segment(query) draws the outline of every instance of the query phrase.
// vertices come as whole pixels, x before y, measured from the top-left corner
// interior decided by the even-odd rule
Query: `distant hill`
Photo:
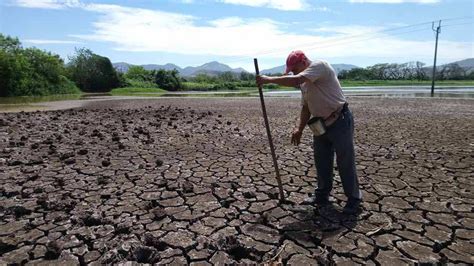
[[[119,72],[120,72],[124,73],[128,71],[128,69],[133,65],[123,62],[117,62],[112,64],[115,69]]]
[[[143,69],[150,70],[160,70],[158,69],[170,70],[177,69],[175,70],[181,71],[182,69],[178,66],[174,64],[168,63],[169,64],[161,65],[154,64],[140,65],[145,68]]]
[[[246,70],[242,68],[236,68],[234,69],[225,64],[220,63],[216,61],[211,62],[207,63],[200,66],[194,67],[189,66],[184,68],[182,68],[174,64],[169,63],[164,65],[152,64],[140,65],[147,70],[156,70],[160,69],[171,70],[175,69],[183,76],[189,76],[187,77],[195,76],[198,74],[205,74],[213,76],[217,75],[220,73],[229,71],[235,73],[246,72]],[[127,72],[132,65],[124,62],[119,62],[117,63],[113,63],[113,66],[120,72]]]
[[[267,69],[260,71],[263,74],[275,74],[284,73],[286,67],[284,66],[286,65],[282,65],[273,68]],[[354,68],[355,68],[359,67],[354,65],[348,64],[331,64],[334,69],[335,69],[336,73],[338,73],[341,71],[346,70],[350,70]]]
[[[175,69],[178,70],[181,76],[190,77],[196,76],[198,74],[205,74],[215,76],[223,72],[229,71],[237,74],[241,72],[248,72],[241,67],[237,68],[232,68],[225,64],[216,61],[212,61],[196,67],[189,66],[184,68],[182,68],[174,64],[169,63],[164,65],[152,64],[140,65],[148,70],[156,70],[160,69],[171,70]],[[446,65],[457,63],[457,64],[469,72],[474,71],[474,57],[439,66],[438,67],[440,68]],[[285,72],[285,65],[281,65],[273,68],[266,69],[259,71],[263,74],[277,74]],[[351,64],[331,64],[337,73],[344,70],[350,70],[354,68],[358,68],[359,67]],[[132,64],[124,62],[117,62],[112,65],[120,72],[127,72]],[[428,74],[430,67],[428,66],[424,68]]]
[[[261,74],[277,74],[284,73],[285,71],[286,66],[285,65],[281,65],[281,66],[274,67],[269,69],[265,69],[260,71]]]
[[[441,65],[437,65],[436,69],[439,71],[446,67],[448,67],[448,69],[450,65],[456,64],[460,66],[468,74],[473,72],[474,70],[474,58],[469,58],[467,59],[466,59],[449,63]],[[423,67],[423,69],[428,76],[429,77],[433,76],[432,75],[432,71],[433,65],[429,65],[431,66],[427,66]]]
[[[332,64],[332,66],[335,70],[337,74],[338,73],[344,70],[347,70],[348,71],[355,68],[359,68],[358,66],[349,64]]]
[[[442,67],[446,65],[454,64],[458,64],[460,67],[469,72],[472,71],[474,71],[474,58],[468,58],[463,60],[457,61],[447,64],[439,66],[440,67]],[[431,67],[432,69],[432,66]]]

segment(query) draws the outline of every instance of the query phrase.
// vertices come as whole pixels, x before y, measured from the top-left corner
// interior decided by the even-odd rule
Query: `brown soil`
[[[474,183],[474,100],[350,98],[350,107],[355,115],[357,167],[364,198],[362,213],[356,217],[343,215],[341,209],[345,198],[337,175],[330,206],[320,209],[300,204],[314,189],[316,180],[309,129],[305,133],[300,147],[290,145],[289,134],[299,111],[299,99],[267,98],[267,106],[285,191],[288,201],[280,205],[277,199],[278,191],[258,99],[185,99],[153,99],[93,102],[80,109],[42,112],[0,114],[0,264],[49,263],[92,264],[134,261],[142,263],[187,264],[199,265],[231,263],[279,262],[296,265],[340,263],[344,262],[383,265],[423,263],[474,263],[474,194],[472,190]]]

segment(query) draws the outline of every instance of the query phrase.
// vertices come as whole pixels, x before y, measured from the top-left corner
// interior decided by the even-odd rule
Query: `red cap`
[[[292,51],[288,56],[286,62],[286,69],[285,74],[287,74],[292,71],[293,67],[298,63],[303,61],[307,58],[304,53],[300,50],[295,50],[297,51]]]

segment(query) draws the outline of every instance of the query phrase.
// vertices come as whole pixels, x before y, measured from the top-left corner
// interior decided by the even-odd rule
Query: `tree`
[[[339,73],[338,77],[339,77],[342,79],[361,80],[367,80],[372,78],[371,70],[362,68],[354,68],[348,71],[344,70]]]
[[[240,73],[240,80],[243,81],[255,81],[255,76],[254,74],[243,71],[241,72]]]
[[[0,96],[44,95],[62,93],[77,93],[80,91],[65,76],[65,70],[63,60],[57,55],[35,48],[30,48],[24,49],[18,39],[0,34]]]
[[[192,79],[194,82],[203,83],[214,83],[216,82],[216,78],[208,75],[204,73],[199,73]]]
[[[466,71],[456,63],[451,63],[453,64],[449,64],[442,66],[440,71],[439,72],[439,79],[449,79],[460,80],[465,78],[466,76]]]
[[[125,75],[126,78],[134,80],[145,81],[153,81],[154,74],[153,71],[149,71],[145,69],[141,66],[130,66],[130,67]]]
[[[426,63],[424,63],[417,61],[415,63],[415,73],[414,78],[418,80],[424,80],[428,78],[427,74],[424,68],[425,64]]]
[[[120,83],[118,75],[112,64],[108,58],[95,54],[90,50],[85,48],[76,49],[75,55],[71,57],[68,66],[68,75],[76,84],[81,90],[88,92],[105,92],[109,91],[113,88],[119,87]]]
[[[164,89],[170,91],[175,91],[183,89],[183,86],[181,82],[178,71],[176,69],[169,71],[163,69],[159,69],[155,74],[155,82],[158,86],[159,88]]]
[[[21,44],[18,38],[13,38],[9,36],[5,36],[2,34],[0,34],[0,50],[1,50],[7,53],[17,53],[22,49]]]
[[[231,82],[236,80],[236,79],[233,73],[229,71],[224,72],[218,74],[218,79],[223,82]]]

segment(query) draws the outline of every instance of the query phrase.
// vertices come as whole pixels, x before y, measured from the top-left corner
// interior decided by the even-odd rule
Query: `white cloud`
[[[285,58],[288,52],[294,49],[304,49],[312,57],[321,57],[326,58],[359,56],[364,57],[385,57],[424,58],[431,58],[433,51],[433,40],[419,41],[412,41],[395,36],[396,32],[386,32],[380,31],[381,27],[369,27],[356,25],[323,27],[315,29],[316,34],[305,34],[284,30],[289,26],[269,19],[248,19],[236,17],[229,17],[211,21],[206,21],[192,16],[161,11],[101,4],[91,4],[86,7],[87,10],[100,13],[99,19],[93,25],[94,29],[91,35],[71,35],[74,37],[86,40],[112,43],[116,50],[127,51],[154,52],[164,52],[191,55],[225,56],[242,58],[246,60],[255,56],[267,58]],[[440,41],[439,54],[453,58],[461,58],[472,57],[473,42],[462,42]],[[426,25],[426,32],[431,32],[431,25]],[[329,35],[318,34],[318,32],[333,33]]]
[[[319,37],[300,35],[283,31],[280,24],[272,20],[266,19],[256,19],[252,20],[233,17],[204,22],[206,24],[197,26],[198,18],[186,15],[138,8],[131,8],[114,5],[107,5],[95,4],[86,6],[87,10],[100,13],[102,15],[98,21],[94,23],[94,33],[90,35],[71,35],[75,37],[90,40],[110,42],[115,44],[117,50],[130,51],[158,51],[185,54],[196,54],[230,56],[240,56],[251,53],[256,53],[270,49],[291,47],[295,43],[306,43],[319,40]]]
[[[236,66],[251,61],[251,57],[258,57],[264,60],[283,60],[291,50],[302,49],[312,58],[349,58],[353,57],[372,58],[392,58],[403,61],[420,60],[427,62],[433,55],[433,40],[417,41],[398,37],[399,31],[383,31],[381,26],[370,27],[357,25],[330,25],[309,30],[310,33],[300,33],[290,29],[294,26],[265,18],[248,19],[239,17],[224,17],[211,21],[188,15],[147,9],[105,4],[82,4],[75,2],[75,7],[100,14],[92,25],[91,33],[71,36],[83,40],[108,43],[112,49],[129,52],[161,52],[186,55],[198,55],[213,58],[220,57],[233,58],[228,64]],[[438,54],[440,58],[463,58],[474,57],[473,51],[474,43],[446,41],[441,39]],[[50,40],[26,40],[36,44],[57,43],[76,43],[72,41]],[[431,25],[423,25],[415,29],[421,29],[431,33]]]
[[[15,0],[12,4],[22,7],[33,8],[54,9],[62,9],[70,7],[77,7],[81,5],[79,1],[80,0]]]
[[[94,23],[94,32],[89,35],[72,35],[74,37],[86,40],[106,42],[111,43],[118,51],[163,52],[187,55],[203,55],[217,57],[234,57],[247,61],[256,56],[263,59],[285,58],[288,52],[295,49],[304,49],[311,58],[331,58],[350,57],[411,58],[417,60],[433,57],[433,40],[419,41],[412,41],[392,35],[398,33],[393,31],[387,32],[380,31],[382,27],[369,27],[356,25],[323,27],[315,29],[315,34],[301,34],[286,29],[291,26],[268,19],[247,19],[236,17],[230,17],[209,21],[203,21],[196,17],[163,11],[124,7],[115,5],[101,5],[95,4],[87,6],[87,10],[100,13],[99,20]],[[472,52],[473,42],[440,41],[438,55],[453,58],[462,58],[473,57]],[[431,32],[431,25],[426,25],[426,32]],[[333,34],[317,34],[320,32]]]
[[[82,42],[76,41],[59,40],[41,39],[27,39],[21,41],[25,43],[38,44],[38,45],[45,44],[83,44]]]
[[[335,12],[331,9],[327,7],[321,6],[323,7],[315,7],[311,9],[321,12],[333,12],[333,13]]]
[[[409,3],[428,4],[432,4],[441,2],[441,0],[349,0],[349,2],[354,3],[373,3],[392,4]]]
[[[219,2],[230,4],[243,5],[257,7],[265,7],[288,11],[309,9],[309,5],[306,0],[216,0]]]
[[[313,32],[320,33],[329,33],[335,35],[339,35],[348,36],[352,35],[369,34],[379,31],[383,29],[383,27],[378,26],[372,27],[356,25],[348,25],[344,26],[326,26],[313,29],[312,30]]]

